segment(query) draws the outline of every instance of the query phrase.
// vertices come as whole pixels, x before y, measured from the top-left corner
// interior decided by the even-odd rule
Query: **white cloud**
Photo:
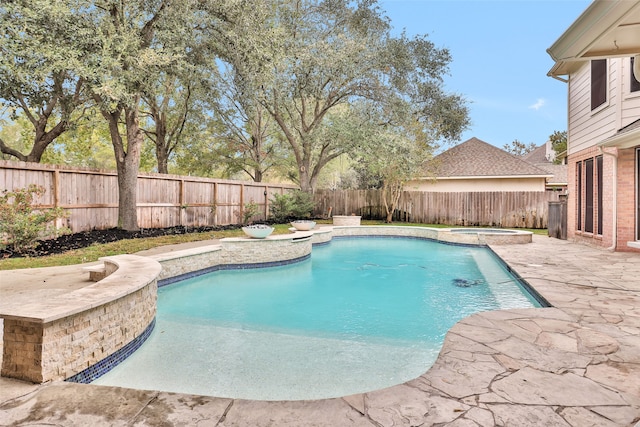
[[[535,104],[529,106],[530,109],[538,110],[543,107],[546,103],[546,100],[542,98],[538,98]]]

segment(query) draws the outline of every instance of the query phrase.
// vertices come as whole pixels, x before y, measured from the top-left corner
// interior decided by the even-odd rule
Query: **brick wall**
[[[618,246],[616,250],[640,252],[640,249],[635,249],[627,247],[627,242],[636,240],[636,202],[637,192],[635,178],[635,148],[631,148],[618,151],[618,181],[617,185],[618,191],[618,221],[617,225],[618,235]]]
[[[617,234],[616,251],[640,251],[627,246],[627,241],[634,241],[636,215],[635,208],[636,191],[635,186],[635,149],[618,150],[617,148],[606,148],[602,153],[598,147],[592,147],[568,156],[568,186],[569,190],[567,220],[568,238],[580,242],[609,249],[614,243],[613,225],[614,205],[614,187],[613,183],[615,156],[617,156]],[[582,172],[583,177],[582,194],[582,230],[577,229],[578,216],[577,163],[589,159],[594,159],[594,233],[584,232],[586,195],[585,174],[584,165]],[[603,160],[603,186],[601,191],[597,186],[595,159],[602,154]],[[597,217],[602,214],[602,230],[597,230]],[[598,191],[602,192],[602,206],[597,205]]]

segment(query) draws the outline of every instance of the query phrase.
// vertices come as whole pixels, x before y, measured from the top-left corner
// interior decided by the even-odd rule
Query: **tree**
[[[557,156],[562,153],[566,153],[567,149],[567,131],[554,131],[549,137],[550,142],[551,140],[552,148],[556,154],[554,159],[554,163],[559,164],[562,159]]]
[[[144,134],[154,145],[158,173],[168,174],[169,158],[185,136],[195,127],[200,127],[194,121],[202,118],[198,111],[200,107],[198,97],[199,91],[196,80],[187,76],[178,77],[164,73],[159,79],[157,88],[144,94],[143,99],[148,109],[141,114],[149,118],[152,123],[148,128],[143,127]]]
[[[419,121],[433,138],[457,139],[468,120],[464,100],[458,95],[445,93],[442,86],[450,56],[447,50],[437,48],[422,35],[409,40],[405,35],[393,37],[386,17],[382,15],[375,1],[363,0],[352,2],[345,0],[331,1],[305,0],[280,2],[276,15],[269,18],[283,35],[279,42],[269,45],[271,61],[261,71],[269,71],[269,75],[259,74],[260,80],[251,86],[261,91],[260,101],[271,115],[283,133],[296,161],[299,184],[304,191],[313,191],[320,172],[327,163],[348,150],[339,144],[345,140],[330,140],[319,135],[329,112],[356,99],[370,100],[372,109],[379,110],[388,124],[410,120]]]
[[[87,14],[93,29],[96,48],[93,59],[99,67],[88,81],[93,97],[109,127],[117,167],[119,196],[118,226],[126,230],[137,230],[137,181],[144,138],[140,122],[140,112],[143,96],[154,92],[159,76],[172,73],[176,70],[185,69],[198,60],[199,50],[195,46],[205,38],[205,32],[216,26],[217,15],[206,14],[209,3],[197,0],[169,1],[124,0],[117,2],[105,0],[87,1],[86,7],[77,12]]]
[[[428,143],[428,137],[418,122],[408,123],[402,126],[381,125],[378,120],[373,120],[363,128],[367,134],[367,143],[361,145],[355,150],[356,170],[360,178],[361,186],[365,188],[380,188],[386,212],[386,222],[392,222],[393,216],[404,188],[404,184],[424,172],[424,167],[432,157],[433,145]]]
[[[31,125],[30,135],[23,137],[30,139],[31,143],[0,139],[0,151],[21,161],[40,162],[45,150],[55,139],[75,125],[82,118],[88,98],[85,88],[85,78],[75,70],[87,57],[87,31],[75,17],[72,8],[63,2],[51,2],[47,0],[24,0],[7,2],[0,9],[0,96],[0,102],[9,108],[11,118],[16,121],[19,116],[26,118]]]
[[[523,143],[516,139],[510,144],[505,144],[503,147],[504,150],[516,156],[523,156],[531,152],[538,147],[532,142],[528,144]]]
[[[221,74],[214,78],[213,85],[218,96],[212,98],[208,104],[222,125],[215,127],[213,138],[219,141],[216,145],[216,153],[225,165],[229,176],[241,171],[247,174],[254,182],[261,182],[269,170],[282,163],[284,155],[272,118],[262,105],[258,101],[253,93],[244,93],[242,84],[235,84],[234,80],[240,77],[232,67],[221,65],[220,69]]]

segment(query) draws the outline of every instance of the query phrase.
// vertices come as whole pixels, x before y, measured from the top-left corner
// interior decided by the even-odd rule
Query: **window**
[[[638,81],[633,73],[634,63],[635,58],[631,56],[630,61],[630,92],[640,92],[640,81]]]
[[[603,234],[604,202],[604,192],[603,183],[604,179],[603,156],[600,156],[592,158],[586,159],[577,163],[576,176],[577,210],[576,230],[600,235]]]
[[[578,162],[577,165],[577,224],[577,230],[582,230],[582,192],[583,188],[582,173],[582,162]]]
[[[640,241],[640,148],[636,150],[636,240]]]
[[[601,60],[591,60],[591,110],[594,110],[605,103],[607,100],[607,62],[606,58]]]
[[[596,159],[596,168],[597,190],[597,234],[602,235],[603,233],[603,218],[604,214],[603,197],[603,157],[599,155]]]
[[[594,223],[594,185],[593,174],[594,168],[593,159],[588,159],[584,162],[585,176],[585,209],[584,232],[593,233],[594,229],[593,227]]]

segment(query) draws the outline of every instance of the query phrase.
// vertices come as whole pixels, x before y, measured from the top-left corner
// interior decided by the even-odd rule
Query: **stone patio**
[[[540,426],[640,426],[640,254],[614,253],[541,236],[534,236],[533,243],[524,245],[492,246],[495,252],[552,304],[553,308],[512,310],[480,313],[467,318],[455,325],[448,334],[439,357],[433,367],[420,377],[407,383],[369,393],[327,400],[278,402],[248,401],[58,382],[34,385],[4,378],[0,379],[0,425],[129,426],[189,425],[244,426]],[[37,271],[31,284],[44,277]],[[2,272],[3,282],[11,272]]]

